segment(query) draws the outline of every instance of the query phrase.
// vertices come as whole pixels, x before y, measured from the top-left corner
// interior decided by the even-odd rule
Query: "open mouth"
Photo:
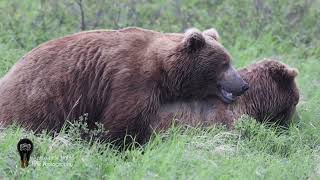
[[[224,89],[220,86],[219,89],[220,91],[219,96],[223,102],[230,104],[231,103],[235,101],[236,96],[230,92],[228,92],[228,91]]]

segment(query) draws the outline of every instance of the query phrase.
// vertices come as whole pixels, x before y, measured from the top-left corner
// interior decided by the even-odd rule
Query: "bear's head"
[[[240,77],[239,73],[235,70],[231,64],[231,57],[227,50],[219,43],[219,35],[215,29],[211,29],[201,32],[196,29],[190,29],[185,32],[181,41],[169,56],[169,64],[166,69],[167,73],[166,81],[169,88],[168,92],[174,97],[179,100],[196,99],[201,99],[213,96],[218,96],[223,101],[227,103],[233,102],[237,96],[239,96],[245,92],[249,87],[247,83]]]
[[[264,121],[278,124],[279,125],[287,126],[292,117],[296,110],[296,106],[299,101],[299,92],[296,84],[294,80],[298,73],[296,69],[290,67],[276,60],[268,59],[269,60],[264,60],[241,70],[240,71],[241,76],[250,84],[250,88],[239,100],[240,106],[246,107],[246,113],[252,116],[259,121]]]

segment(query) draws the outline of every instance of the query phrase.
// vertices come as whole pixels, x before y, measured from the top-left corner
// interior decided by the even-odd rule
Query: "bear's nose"
[[[249,88],[249,84],[248,83],[244,83],[241,89],[242,89],[242,93],[246,92]]]

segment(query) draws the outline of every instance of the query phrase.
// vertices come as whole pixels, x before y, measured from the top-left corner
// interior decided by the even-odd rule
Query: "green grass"
[[[280,134],[273,129],[268,128],[249,119],[244,119],[237,124],[237,128],[233,131],[229,132],[219,128],[207,129],[189,129],[183,132],[176,128],[171,129],[167,134],[158,135],[144,147],[122,152],[117,151],[106,143],[93,142],[89,143],[84,141],[79,141],[77,137],[62,133],[58,137],[52,138],[44,134],[37,136],[29,132],[25,132],[21,129],[14,127],[4,130],[1,134],[2,140],[0,144],[1,151],[0,168],[0,176],[5,177],[32,179],[75,179],[80,178],[85,179],[90,178],[99,179],[103,178],[118,179],[228,179],[288,179],[317,178],[320,174],[318,162],[320,157],[315,137],[309,142],[298,128],[292,128],[287,132]],[[29,137],[35,143],[35,150],[32,155],[31,165],[25,169],[19,168],[19,157],[16,151],[16,142],[23,136]]]
[[[182,131],[175,127],[165,134],[156,135],[153,140],[143,147],[125,151],[118,151],[107,143],[102,143],[94,141],[90,142],[79,139],[79,134],[63,132],[54,138],[45,134],[35,135],[15,126],[0,130],[0,179],[140,179],[320,179],[320,60],[319,9],[315,8],[319,2],[312,6],[310,12],[304,15],[296,25],[288,29],[284,14],[291,11],[290,7],[274,5],[275,1],[268,1],[269,5],[275,9],[275,15],[262,27],[250,12],[252,2],[248,0],[242,0],[243,6],[239,7],[232,1],[217,1],[218,5],[213,8],[212,13],[219,13],[216,22],[212,20],[213,15],[205,16],[205,7],[195,1],[190,0],[183,10],[196,17],[189,19],[191,23],[200,28],[216,25],[219,31],[223,31],[222,36],[223,43],[233,56],[235,66],[239,68],[250,64],[262,58],[273,57],[278,57],[284,62],[299,70],[297,81],[301,96],[297,110],[302,121],[294,124],[286,131],[280,130],[275,127],[267,127],[247,117],[240,119],[234,130],[230,131],[217,127],[206,129],[192,128]],[[38,44],[52,38],[78,31],[76,27],[78,18],[70,16],[64,11],[57,14],[65,17],[65,21],[58,26],[55,17],[55,10],[41,11],[37,1],[22,3],[14,1],[0,2],[0,18],[4,21],[0,21],[0,76],[4,75],[14,63],[27,52]],[[145,22],[141,26],[161,31],[177,31],[182,25],[176,22],[174,11],[170,12],[172,19],[157,20],[154,24],[148,21],[149,13],[157,10],[163,2],[147,4],[145,8],[139,6],[141,21]],[[21,137],[28,137],[34,142],[35,146],[30,165],[27,169],[20,168],[19,156],[16,150],[16,144]],[[42,25],[40,20],[43,15],[43,22],[52,21],[51,28],[41,29]],[[115,28],[108,20],[107,15],[102,22],[107,24],[98,27],[107,28]],[[123,26],[136,25],[129,20],[122,17],[120,21]],[[17,8],[19,13],[9,16],[6,12],[10,12]],[[253,35],[257,26],[261,27],[259,36]],[[91,10],[95,8],[88,5],[87,14],[92,15]],[[247,22],[247,27],[240,29],[241,22]],[[301,0],[296,2],[297,8],[306,1]],[[189,6],[199,6],[189,11]],[[236,10],[246,9],[246,12]],[[222,15],[221,10],[226,13]],[[13,23],[10,27],[9,22]]]

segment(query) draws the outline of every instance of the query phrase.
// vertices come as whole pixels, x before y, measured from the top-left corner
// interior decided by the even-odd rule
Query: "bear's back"
[[[149,75],[143,71],[151,69],[157,70],[157,66],[153,62],[159,59],[153,57],[164,52],[177,44],[182,37],[179,35],[170,35],[142,29],[138,28],[127,28],[119,30],[101,30],[82,32],[49,41],[40,45],[32,50],[20,59],[0,81],[0,121],[10,124],[13,121],[18,120],[20,124],[25,124],[35,129],[41,125],[43,128],[48,127],[51,129],[57,126],[62,126],[64,120],[74,118],[78,118],[83,113],[90,112],[94,119],[101,113],[101,108],[107,104],[109,100],[110,91],[120,85],[114,82],[127,82],[126,79],[131,78],[138,82],[138,83]]]

